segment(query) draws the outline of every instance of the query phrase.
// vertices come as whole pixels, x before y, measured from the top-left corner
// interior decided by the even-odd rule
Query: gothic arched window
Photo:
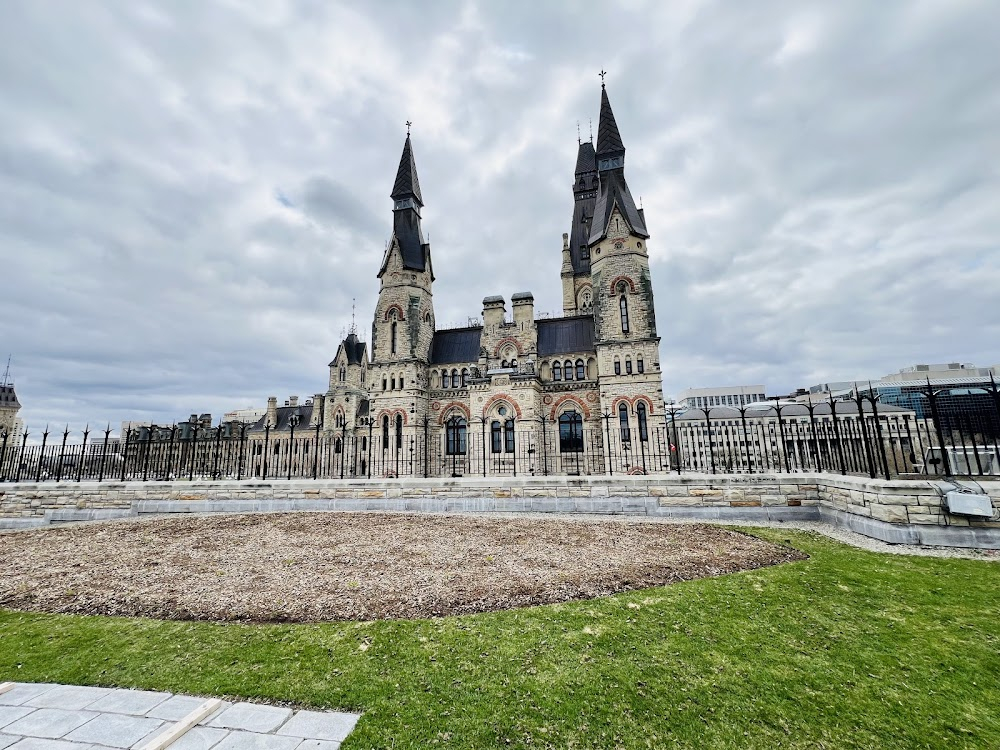
[[[625,366],[626,374],[632,374],[633,370],[632,369],[632,361],[630,357],[626,357]]]
[[[389,419],[388,415],[384,415],[382,419],[382,448],[383,452],[388,449],[389,439]]]
[[[514,419],[508,419],[505,423],[504,427],[505,441],[505,452],[509,453],[513,453],[515,449]]]
[[[621,375],[621,362],[619,358],[615,356],[614,363],[614,375]]]
[[[395,390],[396,388],[396,378],[392,376],[391,381],[391,390]]]
[[[559,416],[559,438],[560,452],[582,452],[583,448],[582,427],[582,419],[580,414],[575,411],[568,411]]]
[[[565,380],[569,381],[573,380],[573,364],[571,360],[566,360],[564,364],[564,372]]]
[[[636,407],[639,433],[639,439],[644,442],[648,441],[647,416],[646,404],[640,400]]]
[[[638,374],[644,374],[644,361],[642,356],[637,356],[636,365]]]
[[[627,407],[623,402],[618,407],[621,437],[623,442],[630,442],[631,438],[628,417],[628,412]]]
[[[621,328],[623,333],[629,333],[629,320],[628,305],[626,296],[623,292],[620,297]]]
[[[452,387],[457,388],[461,386],[461,382],[459,373],[457,369],[452,369],[451,374]]]
[[[446,455],[465,455],[467,451],[467,423],[464,418],[455,416],[450,418],[446,424]]]
[[[397,323],[394,319],[391,325],[391,354],[394,355],[397,353]]]
[[[399,388],[402,389],[404,388],[404,379],[402,375],[400,375],[399,382]]]
[[[501,425],[499,421],[494,420],[491,424],[491,453],[500,453],[502,449],[502,438]]]
[[[468,385],[469,373],[468,368],[463,368],[461,372],[461,383],[462,387],[466,387]]]
[[[403,418],[401,414],[397,414],[395,419],[396,435],[396,448],[399,449],[402,447],[402,434]]]
[[[553,381],[560,381],[562,378],[562,367],[560,362],[556,361],[553,365],[552,372],[553,370]]]
[[[450,375],[449,371],[445,370],[442,373],[442,388],[446,389],[451,387],[451,382]]]
[[[576,362],[576,380],[586,380],[586,375],[585,366],[582,359],[578,359]]]
[[[346,379],[346,367],[342,364],[339,369],[339,378],[340,382],[344,382]]]

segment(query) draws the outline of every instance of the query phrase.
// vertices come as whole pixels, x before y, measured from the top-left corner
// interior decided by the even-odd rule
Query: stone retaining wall
[[[885,480],[823,474],[727,475],[682,475],[613,477],[468,477],[453,479],[318,480],[218,482],[40,483],[0,484],[0,528],[141,513],[202,510],[208,512],[292,509],[360,510],[533,511],[620,513],[713,518],[819,518],[823,512],[829,519],[887,541],[902,541],[901,529],[924,527],[983,529],[974,538],[1000,541],[1000,522],[954,516],[943,511],[939,483],[923,480]],[[1000,518],[1000,482],[977,483],[990,495]],[[907,531],[906,539],[924,538]]]

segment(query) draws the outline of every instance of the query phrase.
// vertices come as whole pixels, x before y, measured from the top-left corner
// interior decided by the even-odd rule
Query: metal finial
[[[606,71],[602,69],[599,74],[600,77],[602,82],[602,87],[603,89],[605,85],[605,81]]]
[[[356,331],[357,332],[355,319],[356,299],[352,297],[352,320],[350,329],[350,333],[356,335]]]
[[[407,120],[405,124],[406,124],[407,130],[407,134],[409,137],[410,133],[410,130],[412,123],[411,121]]]
[[[593,143],[593,126],[592,119],[591,117],[589,121],[590,137],[590,142]]]
[[[580,129],[580,123],[578,119],[577,123],[578,139],[578,145],[582,144]]]

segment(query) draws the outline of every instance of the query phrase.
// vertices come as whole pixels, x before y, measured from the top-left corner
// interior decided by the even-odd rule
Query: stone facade
[[[17,415],[21,407],[16,395],[13,384],[3,379],[0,383],[0,446],[6,438],[8,445],[15,444],[20,438],[22,430],[22,425]]]

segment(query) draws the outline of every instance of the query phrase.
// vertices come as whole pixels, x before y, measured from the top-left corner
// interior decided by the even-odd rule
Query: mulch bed
[[[367,513],[292,513],[209,516],[106,522],[0,535],[0,607],[33,611],[228,621],[304,621],[418,618],[469,613],[584,599],[802,559],[802,554],[738,532],[702,525],[678,525],[617,520],[576,520],[458,515]]]

